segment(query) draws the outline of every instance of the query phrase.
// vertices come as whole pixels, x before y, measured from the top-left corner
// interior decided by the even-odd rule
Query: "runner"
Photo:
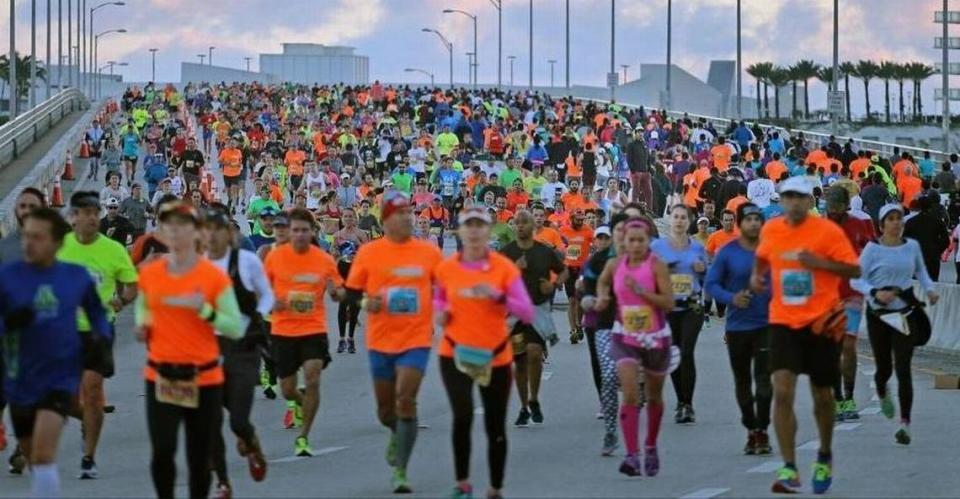
[[[332,247],[337,258],[337,268],[342,278],[346,280],[350,271],[351,265],[359,248],[365,243],[369,241],[369,235],[364,231],[358,228],[358,219],[356,211],[349,206],[343,210],[340,221],[342,228],[334,234],[334,243]],[[355,300],[340,300],[337,317],[339,338],[337,353],[349,352],[351,354],[357,353],[354,338],[360,311],[359,303]]]
[[[592,227],[584,225],[585,216],[582,209],[573,209],[570,218],[570,225],[561,227],[560,233],[564,241],[565,248],[564,257],[564,263],[567,269],[566,280],[557,282],[563,282],[565,291],[568,299],[567,316],[570,329],[570,344],[576,344],[584,339],[582,324],[582,318],[576,291],[575,283],[580,276],[582,268],[588,257],[593,240],[593,231]]]
[[[623,396],[619,417],[627,454],[618,471],[629,476],[657,476],[660,467],[657,442],[664,409],[662,394],[665,376],[669,372],[671,355],[671,337],[666,312],[675,308],[669,269],[650,249],[649,224],[640,220],[631,220],[623,225],[624,254],[607,262],[597,284],[597,297],[595,308],[601,312],[611,305],[612,296],[617,300],[617,318],[620,326],[615,325],[609,352],[616,364]],[[640,399],[638,373],[640,366],[644,369],[645,400],[647,404],[647,431],[644,443],[644,464],[641,472],[638,444]]]
[[[160,236],[167,242],[171,253],[145,264],[141,269],[135,317],[137,339],[146,343],[147,359],[144,369],[147,425],[152,446],[151,471],[156,496],[163,498],[173,497],[176,474],[175,459],[181,422],[185,427],[190,497],[207,497],[211,480],[210,463],[213,456],[213,433],[221,431],[224,373],[220,363],[216,331],[228,338],[236,339],[242,336],[241,316],[229,277],[216,266],[197,252],[202,223],[196,209],[179,201],[163,205],[158,215]]]
[[[58,254],[59,260],[84,266],[93,278],[112,328],[118,312],[125,306],[133,302],[137,294],[137,272],[124,246],[98,232],[100,207],[99,194],[93,191],[81,191],[71,195],[70,204],[74,230],[65,237]],[[99,342],[90,332],[90,324],[85,314],[78,312],[77,327],[84,341],[84,369],[79,400],[79,410],[74,415],[81,419],[84,444],[79,479],[96,479],[98,475],[95,457],[104,420],[105,393],[104,380],[113,377],[115,370],[112,342]]]
[[[295,455],[308,457],[314,455],[307,438],[319,408],[321,372],[333,361],[330,356],[323,296],[327,289],[336,302],[344,296],[343,283],[332,257],[311,244],[314,234],[314,217],[307,210],[295,209],[290,212],[290,243],[277,247],[267,255],[264,266],[275,295],[271,334],[272,354],[283,395],[287,401],[287,413],[284,417],[284,426],[301,428],[294,446]],[[303,367],[305,385],[303,394],[297,390],[297,373]]]
[[[243,161],[243,156],[242,152],[238,147],[238,140],[230,138],[227,147],[220,150],[218,160],[223,171],[223,178],[228,198],[228,206],[231,210],[231,214],[238,212],[240,201],[240,188],[243,181],[242,173]]]
[[[381,210],[385,237],[360,247],[346,281],[349,300],[358,305],[363,302],[368,317],[367,342],[379,421],[391,431],[386,454],[387,463],[393,468],[392,485],[394,493],[409,493],[413,490],[407,481],[406,470],[417,436],[417,396],[428,361],[433,329],[432,288],[433,271],[443,257],[435,245],[412,239],[412,213],[409,200],[403,193],[395,192],[385,197]]]
[[[251,476],[256,481],[262,481],[266,475],[267,464],[250,417],[259,367],[259,348],[266,343],[266,329],[263,318],[273,308],[273,294],[264,272],[262,263],[253,252],[235,248],[230,216],[218,209],[210,209],[205,216],[207,258],[230,277],[234,292],[242,318],[243,339],[238,342],[224,337],[218,332],[218,340],[224,371],[223,402],[230,415],[230,428],[237,437],[237,450],[240,455],[247,458]],[[232,497],[232,488],[227,474],[226,459],[226,448],[222,432],[217,430],[213,435],[213,470],[217,478],[216,496],[222,499]]]
[[[704,320],[703,309],[700,300],[703,279],[705,275],[707,256],[702,245],[689,236],[690,216],[690,209],[683,205],[674,205],[670,211],[670,229],[666,236],[650,243],[650,248],[654,253],[670,270],[670,279],[675,302],[673,309],[667,315],[673,344],[679,348],[681,357],[679,368],[670,374],[677,400],[674,419],[677,424],[695,424],[695,413],[693,407],[693,398],[696,382],[695,349]]]
[[[509,312],[527,324],[534,322],[535,310],[525,288],[520,271],[507,257],[488,250],[492,219],[485,210],[477,208],[463,210],[458,220],[460,237],[463,242],[463,250],[442,262],[436,269],[438,318],[444,332],[439,349],[440,372],[453,413],[453,444],[456,480],[453,498],[472,498],[472,487],[469,480],[470,465],[471,431],[474,413],[473,400],[473,384],[478,383],[483,405],[488,447],[487,451],[490,480],[487,497],[501,497],[507,453],[506,416],[510,390],[510,365],[514,357],[504,316]]]
[[[793,407],[798,374],[809,375],[819,437],[819,451],[813,470],[813,492],[819,494],[826,493],[832,482],[833,386],[839,374],[840,343],[845,332],[845,314],[839,295],[840,280],[858,277],[860,272],[856,254],[841,228],[829,220],[808,215],[813,206],[812,186],[803,177],[791,177],[780,184],[780,195],[784,214],[766,224],[761,233],[750,285],[752,291],[757,294],[767,289],[767,273],[771,274],[770,331],[771,368],[774,388],[774,424],[784,464],[777,472],[772,491],[778,493],[796,493],[801,485],[796,466],[795,438],[797,426]]]
[[[32,481],[31,492],[34,497],[58,497],[60,493],[59,473],[56,462],[57,450],[62,430],[70,411],[73,397],[80,385],[85,347],[76,328],[76,311],[82,307],[88,318],[87,344],[108,344],[111,340],[111,329],[89,273],[81,266],[57,261],[56,256],[70,227],[56,211],[45,207],[38,207],[22,215],[23,260],[9,263],[0,268],[0,342],[3,346],[5,376],[2,390],[9,401],[11,418],[19,449],[30,466]]]
[[[554,281],[551,281],[551,273],[556,276],[556,282],[569,282],[567,278],[568,269],[559,253],[548,246],[533,239],[534,221],[532,214],[524,210],[513,216],[517,239],[502,248],[500,252],[514,262],[520,272],[527,291],[535,307],[535,317],[532,325],[517,321],[510,332],[513,345],[516,383],[521,407],[515,426],[527,427],[532,419],[533,424],[543,424],[544,419],[539,399],[539,393],[542,371],[542,363],[548,341],[552,347],[558,342],[555,326],[551,316],[550,299],[555,293]]]
[[[874,378],[882,412],[889,420],[895,416],[893,398],[888,391],[887,384],[895,368],[897,378],[900,413],[900,425],[895,435],[895,441],[903,446],[911,443],[910,427],[913,398],[911,363],[914,349],[919,343],[924,331],[929,335],[929,319],[923,324],[925,314],[913,290],[913,280],[917,278],[931,306],[938,302],[939,296],[934,289],[934,283],[927,273],[919,245],[915,240],[903,238],[904,212],[901,204],[889,204],[880,209],[879,216],[881,235],[878,241],[867,244],[860,258],[862,277],[852,281],[854,288],[870,298],[867,307],[867,328],[877,368]]]
[[[737,217],[740,236],[737,240],[726,245],[718,251],[706,277],[705,288],[718,302],[731,306],[726,322],[724,337],[734,377],[736,399],[741,412],[741,423],[749,433],[743,453],[764,455],[772,453],[767,432],[770,421],[770,410],[772,398],[772,387],[770,383],[768,313],[770,297],[768,292],[755,295],[749,288],[749,282],[754,263],[754,255],[763,223],[762,209],[752,203],[745,203],[738,208]]]

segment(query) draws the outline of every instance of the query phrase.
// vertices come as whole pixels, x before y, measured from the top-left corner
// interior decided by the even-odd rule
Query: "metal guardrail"
[[[75,111],[89,108],[90,104],[86,97],[76,88],[69,88],[59,92],[49,99],[0,127],[0,168],[10,163],[22,154],[32,144],[52,128],[65,116]]]

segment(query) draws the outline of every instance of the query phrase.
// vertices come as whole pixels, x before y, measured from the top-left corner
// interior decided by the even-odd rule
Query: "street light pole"
[[[30,86],[28,91],[29,97],[29,108],[31,109],[36,106],[36,36],[36,0],[31,0],[31,61],[29,66],[30,80]]]
[[[115,33],[126,33],[126,29],[120,28],[122,29],[117,29],[107,30],[98,34],[94,36],[93,65],[92,67],[97,68],[98,66],[98,45],[100,37],[108,34]],[[94,94],[94,98],[99,98],[98,95],[100,86],[99,83],[99,75],[97,79],[97,84],[92,87],[96,90],[96,94]]]
[[[611,34],[610,57],[610,69],[609,73],[616,75],[615,62],[615,0],[610,0],[611,6]],[[610,100],[611,104],[614,102],[616,89],[615,81],[608,82],[610,89]]]
[[[668,7],[667,16],[667,45],[666,78],[666,89],[664,98],[663,107],[666,109],[670,107],[671,93],[671,71],[672,29],[672,0],[668,0],[667,3]]]
[[[204,63],[204,59],[206,58],[206,54],[197,54],[197,56],[200,60],[200,65],[202,66]]]
[[[474,62],[475,52],[466,52],[465,54],[468,58],[468,85],[473,83],[472,80],[473,76],[472,73],[472,69]]]
[[[429,76],[431,84],[431,89],[435,88],[434,74],[425,70],[416,68],[405,68],[404,71],[407,72],[415,72],[423,74]]]
[[[88,60],[90,56],[90,52],[88,48],[87,25],[87,15],[86,0],[78,0],[78,7],[81,11],[78,16],[83,25],[77,25],[81,32],[78,36],[78,41],[81,48],[79,59],[82,63],[78,69],[80,72],[80,83],[79,88],[86,92],[88,97],[93,97],[89,91],[88,87],[90,80],[90,72],[88,68]]]
[[[67,53],[68,85],[72,87],[74,85],[72,68],[73,64],[73,52],[72,48],[73,44],[72,39],[72,0],[67,0],[67,12],[68,26],[67,33]]]
[[[513,55],[510,55],[507,57],[510,62],[510,70],[509,74],[510,78],[510,86],[512,87],[514,86],[513,69],[513,65],[514,61],[517,57]]]
[[[57,72],[57,82],[58,92],[63,89],[62,78],[63,55],[62,54],[62,37],[63,33],[62,26],[62,0],[58,0],[58,48],[57,53],[58,57]]]
[[[533,0],[529,0],[529,75],[528,86],[531,90],[533,87],[533,56],[534,58],[533,49]]]
[[[943,92],[942,95],[942,116],[943,152],[950,155],[950,139],[949,76],[949,58],[948,53],[949,47],[948,18],[949,20],[948,0],[943,0],[942,37],[942,65],[941,72]]]
[[[550,65],[550,87],[554,89],[554,68],[555,64],[557,61],[552,59],[547,61]]]
[[[570,89],[570,0],[566,0],[565,3],[565,88]]]
[[[250,62],[252,58],[248,56],[249,57],[244,57],[244,59],[246,63],[246,71],[249,72],[250,72]]]
[[[151,53],[151,82],[156,82],[156,75],[155,71],[156,65],[155,66],[156,60],[156,54],[159,48],[150,48],[149,50]]]
[[[497,88],[499,89],[502,85],[502,0],[490,0],[491,4],[497,9],[498,13],[498,51],[497,74]]]
[[[628,80],[627,79],[627,70],[630,66],[626,64],[622,64],[621,67],[623,70],[623,81],[625,85]]]
[[[440,39],[447,49],[449,54],[449,80],[450,88],[453,89],[454,87],[453,70],[453,46],[452,42],[448,41],[440,32],[434,29],[428,28],[422,28],[422,32],[431,32],[437,35]]]
[[[87,54],[92,54],[96,51],[94,34],[95,32],[94,22],[95,12],[100,9],[107,6],[122,6],[126,3],[122,1],[106,1],[108,2],[103,2],[91,8],[89,12],[90,25],[89,28],[89,42],[91,45],[91,49]],[[97,72],[98,68],[96,58],[92,60],[88,60],[89,69],[88,72],[91,73]],[[90,96],[94,95],[94,90],[98,88],[98,86],[92,78],[89,78],[89,82]],[[96,78],[100,78],[98,74]]]
[[[50,71],[51,49],[51,0],[47,0],[46,11],[47,15],[46,26],[46,33],[47,37],[46,42],[46,57],[45,61],[47,72],[45,79],[46,85],[46,99],[51,98],[51,76]]]
[[[207,61],[209,66],[212,66],[212,57],[213,51],[215,48],[215,46],[210,46],[208,49],[208,57]]]
[[[832,88],[835,93],[838,89],[839,75],[839,17],[838,12],[839,8],[838,4],[840,0],[834,0],[833,21],[833,56],[832,79]],[[832,135],[836,136],[838,132],[839,120],[839,113],[834,111],[831,115],[831,131]],[[946,65],[944,69],[946,72]]]
[[[9,0],[10,16],[10,41],[9,70],[9,85],[11,90],[8,102],[9,110],[9,120],[13,120],[17,114],[18,89],[17,80],[17,66],[15,22],[16,13],[15,6],[15,0]]]
[[[737,20],[736,24],[737,34],[737,56],[736,67],[737,75],[736,80],[737,90],[736,115],[738,119],[742,119],[742,111],[741,107],[742,99],[742,40],[741,11],[741,0],[737,0]]]
[[[477,86],[478,47],[477,44],[477,16],[469,12],[456,9],[444,9],[443,14],[456,13],[463,14],[471,19],[473,23],[473,62],[468,69],[468,73],[472,74],[472,85],[475,90]]]

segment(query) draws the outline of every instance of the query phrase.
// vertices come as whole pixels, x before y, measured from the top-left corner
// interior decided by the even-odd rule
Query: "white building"
[[[259,72],[274,75],[279,81],[306,84],[328,84],[343,83],[351,85],[365,84],[369,83],[369,57],[361,55],[356,55],[354,47],[336,46],[327,46],[309,43],[284,43],[282,54],[260,54],[259,63]]]

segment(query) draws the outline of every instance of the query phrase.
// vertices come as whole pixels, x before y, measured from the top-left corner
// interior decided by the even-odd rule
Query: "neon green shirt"
[[[547,183],[546,178],[542,176],[530,176],[523,179],[524,189],[535,199],[540,199],[541,187]]]
[[[77,264],[86,268],[95,282],[98,294],[106,309],[108,319],[112,322],[115,317],[114,309],[109,304],[117,291],[117,283],[130,284],[136,283],[138,279],[137,272],[128,253],[122,245],[103,235],[99,235],[93,243],[84,245],[77,240],[74,232],[66,235],[63,245],[57,256],[60,261]],[[78,310],[78,317],[77,326],[80,331],[90,331],[90,325],[84,312]]]
[[[449,155],[455,146],[459,145],[460,142],[458,137],[453,132],[446,132],[438,135],[436,139],[436,146],[437,150],[440,155]]]

